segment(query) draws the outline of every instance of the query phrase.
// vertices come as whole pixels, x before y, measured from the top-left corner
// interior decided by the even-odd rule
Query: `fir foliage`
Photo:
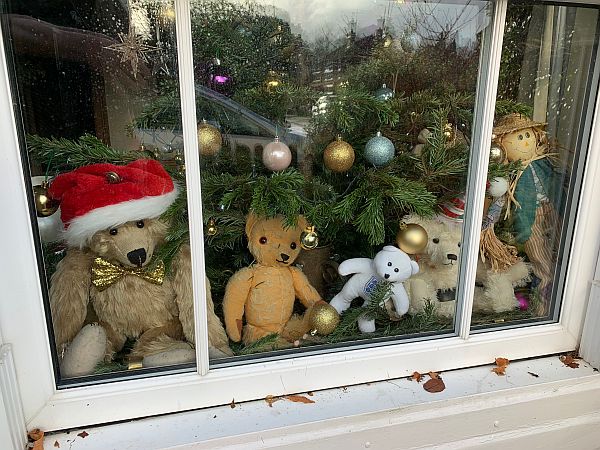
[[[77,140],[71,140],[63,138],[46,138],[35,135],[28,135],[26,139],[29,153],[33,160],[42,163],[47,167],[50,174],[69,171],[84,166],[97,163],[103,163],[124,164],[149,155],[134,151],[118,150],[106,145],[93,135],[85,134]]]

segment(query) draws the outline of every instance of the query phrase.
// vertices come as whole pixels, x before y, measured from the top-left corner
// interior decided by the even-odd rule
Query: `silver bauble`
[[[386,165],[393,159],[395,152],[394,145],[391,140],[381,135],[381,133],[377,131],[377,135],[368,141],[365,147],[365,159],[370,163],[378,167]]]

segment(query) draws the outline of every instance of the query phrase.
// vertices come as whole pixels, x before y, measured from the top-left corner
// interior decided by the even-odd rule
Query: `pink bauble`
[[[516,293],[515,296],[517,300],[519,309],[524,311],[528,309],[529,307],[529,301],[527,297],[527,296],[522,293]]]
[[[273,171],[280,171],[289,167],[292,159],[292,155],[288,146],[276,137],[274,141],[265,146],[262,153],[262,160],[265,167]]]

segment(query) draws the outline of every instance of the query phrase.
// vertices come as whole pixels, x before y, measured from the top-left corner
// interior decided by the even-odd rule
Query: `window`
[[[8,249],[18,264],[8,264],[3,279],[9,292],[22,298],[21,306],[2,302],[2,334],[15,344],[17,368],[24,384],[25,411],[31,423],[52,429],[149,415],[301,391],[485,363],[500,355],[515,359],[574,349],[583,323],[584,300],[596,255],[598,214],[589,209],[596,184],[593,122],[598,84],[597,7],[476,1],[437,3],[389,1],[342,3],[182,0],[133,0],[98,6],[94,3],[46,7],[31,3],[8,3],[3,19],[3,58],[9,77],[0,96],[9,160],[0,171],[17,193],[7,203],[7,214],[17,231]],[[523,213],[529,214],[536,246],[520,238]],[[513,156],[522,147],[534,152]],[[37,369],[27,355],[37,355]]]

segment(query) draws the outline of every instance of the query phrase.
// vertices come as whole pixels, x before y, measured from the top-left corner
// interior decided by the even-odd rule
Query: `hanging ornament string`
[[[558,155],[558,153],[546,153],[541,155],[540,155],[523,162],[523,169],[519,171],[511,182],[507,193],[508,197],[507,207],[504,218],[505,220],[510,218],[512,206],[514,205],[515,208],[521,208],[521,206],[514,196],[518,183],[522,175],[532,162],[547,158],[556,158]],[[542,148],[546,148],[545,146]]]

